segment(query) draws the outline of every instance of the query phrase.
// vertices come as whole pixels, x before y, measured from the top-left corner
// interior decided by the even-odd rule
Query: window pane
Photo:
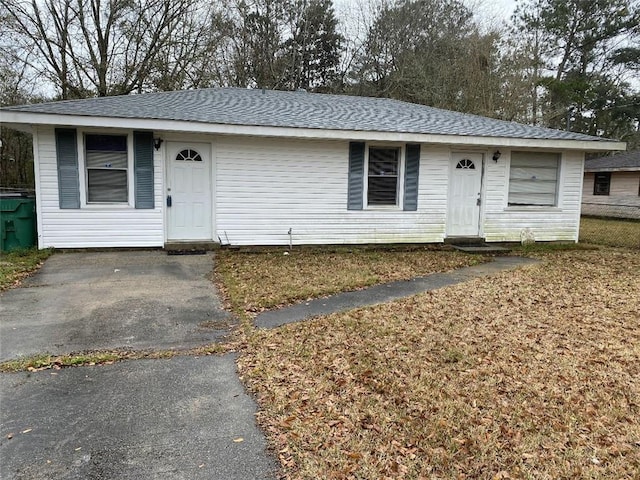
[[[511,166],[514,167],[557,168],[558,154],[554,154],[535,152],[512,152]]]
[[[549,181],[556,182],[557,170],[557,166],[553,168],[541,167],[515,167],[511,166],[510,178],[515,179],[526,180]]]
[[[88,202],[127,203],[127,174],[126,170],[116,170],[102,169],[98,170],[88,169]]]
[[[559,161],[559,155],[554,153],[534,152],[512,152],[509,182],[509,192],[508,205],[528,205],[551,206],[556,205],[557,182]]]
[[[551,194],[532,194],[514,193],[509,195],[509,205],[521,205],[544,206],[551,206],[555,204],[555,193]]]
[[[127,169],[127,154],[118,152],[87,151],[86,156],[86,160],[87,168],[106,168]]]
[[[512,178],[510,186],[510,193],[524,193],[539,194],[537,193],[555,194],[556,188],[556,183],[552,181],[536,181],[534,182],[526,180],[513,180]]]
[[[398,149],[389,149],[371,148],[369,151],[369,175],[398,175]]]
[[[86,136],[86,150],[99,151],[110,151],[127,152],[127,137],[124,135],[96,135],[90,134]]]
[[[611,173],[596,173],[595,176],[594,191],[594,195],[609,195],[610,191],[610,183]]]
[[[397,195],[398,185],[399,155],[399,149],[395,148],[369,148],[368,173],[368,205],[397,205],[398,201]]]
[[[368,203],[371,205],[396,205],[397,201],[397,177],[370,177],[368,185]]]
[[[127,140],[127,135],[106,135],[86,134],[85,139],[86,148],[85,155],[85,160],[87,172],[87,201],[105,203],[126,203],[128,199],[127,176],[128,161]]]

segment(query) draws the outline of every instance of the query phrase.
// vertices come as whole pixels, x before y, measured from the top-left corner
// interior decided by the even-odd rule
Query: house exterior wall
[[[629,171],[627,172],[611,172],[610,189],[609,195],[593,195],[594,189],[595,174],[591,172],[584,173],[584,182],[582,206],[582,214],[589,215],[622,218],[640,219],[640,171]]]
[[[220,137],[216,143],[216,212],[217,234],[223,241],[236,245],[286,245],[289,241],[288,230],[292,230],[292,242],[296,244],[386,243],[395,242],[441,242],[444,237],[447,201],[446,197],[449,159],[449,148],[422,148],[419,182],[418,210],[411,212],[395,208],[347,210],[348,159],[349,141],[286,140],[233,137]]]
[[[149,247],[164,246],[164,232],[162,206],[163,202],[162,190],[163,164],[157,151],[154,155],[155,209],[134,209],[132,197],[127,205],[86,205],[86,189],[84,185],[84,176],[81,162],[80,173],[81,209],[60,209],[59,205],[55,134],[55,128],[40,126],[34,134],[34,150],[37,160],[38,189],[37,193],[38,241],[39,248],[55,247],[60,248],[140,247]]]
[[[510,151],[504,151],[498,162],[486,161],[485,186],[484,235],[488,242],[513,241],[520,241],[522,229],[529,228],[537,241],[577,241],[579,229],[580,201],[582,189],[583,167],[584,154],[577,152],[563,152],[561,160],[558,185],[556,207],[540,207],[526,206],[520,207],[508,206],[508,188],[510,161]]]
[[[163,134],[157,132],[166,142],[184,139],[209,143],[211,147],[213,202],[213,241],[235,245],[288,245],[290,237],[294,244],[435,243],[446,239],[449,179],[452,152],[460,152],[454,146],[421,144],[417,211],[404,211],[399,207],[384,207],[347,210],[347,202],[349,141],[343,140],[320,140],[233,136]],[[33,137],[37,160],[39,246],[65,248],[130,247],[162,247],[166,238],[166,216],[164,182],[166,147],[154,152],[155,209],[135,209],[130,199],[130,205],[87,205],[82,162],[80,158],[81,209],[59,209],[54,127],[39,127]],[[497,163],[490,159],[492,150],[474,150],[485,155],[480,234],[488,241],[520,241],[523,228],[532,229],[537,241],[565,240],[577,242],[583,175],[583,153],[563,152],[559,175],[557,205],[553,207],[511,207],[507,206],[510,153],[506,148]],[[374,145],[405,147],[400,143],[380,144]]]

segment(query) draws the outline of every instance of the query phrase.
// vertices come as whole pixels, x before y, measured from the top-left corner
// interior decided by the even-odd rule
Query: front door
[[[460,236],[479,236],[479,231],[481,204],[481,194],[483,159],[482,154],[457,154],[452,156],[449,196],[448,219],[447,237]]]
[[[186,143],[169,142],[167,146],[168,158],[166,186],[167,185],[166,199],[167,217],[167,240],[176,241],[211,240],[212,236],[211,190],[209,145],[204,143]]]

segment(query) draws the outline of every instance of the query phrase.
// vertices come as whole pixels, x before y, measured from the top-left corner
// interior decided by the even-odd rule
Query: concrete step
[[[458,250],[468,253],[488,254],[497,253],[503,254],[510,251],[510,249],[502,246],[486,244],[480,245],[452,245],[452,247]]]
[[[473,236],[469,236],[459,237],[455,236],[453,237],[448,237],[444,239],[444,243],[450,245],[473,246],[481,246],[485,244],[485,239],[481,237]]]
[[[164,249],[169,255],[193,255],[202,254],[220,247],[217,242],[170,242],[165,244]]]

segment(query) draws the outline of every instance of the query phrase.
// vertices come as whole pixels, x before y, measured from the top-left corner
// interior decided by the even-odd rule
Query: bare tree
[[[349,88],[355,94],[388,97],[440,107],[494,116],[496,112],[495,100],[499,86],[495,65],[497,49],[497,34],[481,32],[470,9],[461,0],[379,0],[375,17],[370,26],[360,54],[351,72],[353,80]]]
[[[158,61],[162,54],[176,39],[176,33],[181,32],[184,21],[189,20],[196,4],[196,0],[113,0],[106,2],[99,0],[0,0],[0,4],[18,54],[18,60],[24,60],[27,52],[36,52],[29,61],[30,67],[48,77],[55,85],[62,99],[94,95],[101,96],[145,91],[150,88],[150,80],[161,66]]]
[[[173,31],[173,38],[159,54],[155,63],[157,67],[151,76],[151,84],[154,89],[165,91],[228,85],[229,81],[228,51],[233,33],[233,24],[228,15],[229,12],[215,3],[198,2],[191,12],[186,13],[184,18]]]
[[[21,188],[26,188],[30,189],[34,187],[34,179],[32,145],[32,139],[31,134],[11,129],[0,125],[0,187]],[[7,50],[3,49],[0,52],[0,105],[12,105],[28,103],[30,97],[26,90],[27,79],[24,65],[12,63]]]

